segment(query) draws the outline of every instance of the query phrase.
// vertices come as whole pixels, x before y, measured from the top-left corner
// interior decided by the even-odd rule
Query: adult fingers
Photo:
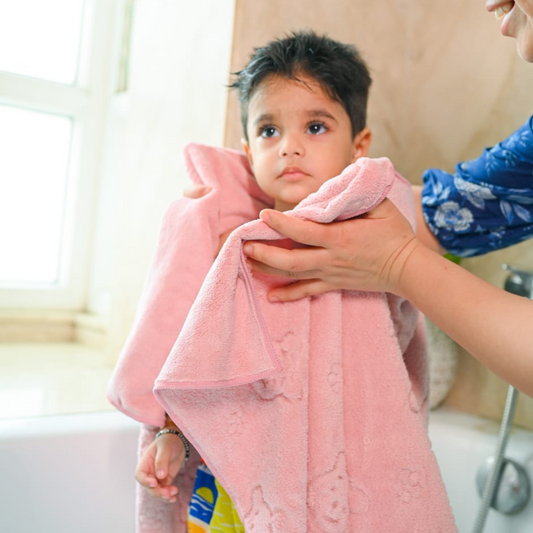
[[[257,271],[272,275],[276,275],[296,279],[311,279],[321,277],[321,264],[327,260],[327,253],[324,249],[318,248],[311,248],[295,249],[289,250],[272,245],[255,242],[248,242],[244,245],[243,252],[250,258],[249,263],[253,271]]]
[[[334,224],[322,224],[315,222],[301,220],[271,209],[266,209],[260,212],[260,218],[272,228],[276,230],[285,236],[297,242],[311,246],[324,247],[328,245],[331,240],[332,233],[335,233]]]
[[[188,198],[195,199],[200,198],[204,196],[213,189],[212,187],[205,185],[201,185],[195,184],[186,188],[183,192],[183,196]]]
[[[274,302],[285,302],[294,301],[309,296],[315,296],[326,292],[334,288],[320,280],[313,279],[311,280],[301,281],[271,290],[268,294],[269,301]]]
[[[323,248],[327,250],[333,249],[345,238],[345,234],[351,232],[357,227],[358,219],[384,219],[394,215],[397,209],[389,199],[385,198],[383,201],[371,210],[356,217],[343,221],[325,224],[309,221],[304,221],[277,211],[269,209],[262,210],[259,217],[271,227],[287,237],[297,242],[311,246]]]

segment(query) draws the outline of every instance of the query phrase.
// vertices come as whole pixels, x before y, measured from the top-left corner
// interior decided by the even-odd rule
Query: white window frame
[[[89,281],[94,222],[96,208],[95,203],[100,171],[106,111],[112,86],[112,68],[116,66],[123,0],[86,0],[82,43],[80,49],[79,71],[76,85],[65,85],[53,82],[0,71],[0,104],[69,117],[73,120],[72,144],[70,155],[62,252],[59,283],[55,286],[0,287],[0,309],[41,309],[81,311],[86,305]]]

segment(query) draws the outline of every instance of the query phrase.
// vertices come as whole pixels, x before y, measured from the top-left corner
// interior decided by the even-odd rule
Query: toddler
[[[297,32],[285,38],[273,41],[255,51],[246,67],[238,73],[232,87],[238,91],[243,132],[242,146],[259,187],[274,200],[274,208],[281,211],[290,210],[310,194],[317,191],[324,182],[338,175],[358,158],[367,156],[371,140],[371,132],[366,126],[366,110],[371,78],[367,67],[354,47],[311,32]],[[165,426],[141,457],[136,470],[136,478],[152,495],[173,503],[176,499],[177,488],[171,484],[184,462],[187,443],[183,435],[168,416]],[[189,507],[189,532],[214,531],[245,531],[223,487],[212,477],[206,465],[200,465],[194,492],[195,505]],[[209,489],[209,494],[218,494],[215,502],[201,502],[204,489]],[[209,503],[215,508],[208,516],[195,510]],[[226,236],[221,236],[221,247]]]

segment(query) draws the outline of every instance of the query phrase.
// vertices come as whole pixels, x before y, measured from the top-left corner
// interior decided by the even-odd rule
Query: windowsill
[[[107,334],[108,319],[93,314],[63,311],[0,309],[0,343],[78,343],[99,348],[105,345]]]
[[[95,412],[114,410],[106,398],[106,388],[113,368],[108,364],[101,348],[70,342],[30,343],[0,343],[0,419]]]

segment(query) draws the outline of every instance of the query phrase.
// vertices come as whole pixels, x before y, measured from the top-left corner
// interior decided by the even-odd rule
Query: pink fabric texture
[[[427,395],[427,371],[423,318],[406,300],[387,294],[337,290],[317,297],[284,304],[269,303],[266,297],[269,288],[285,281],[265,276],[251,276],[241,249],[245,240],[277,241],[282,237],[257,218],[260,209],[271,204],[254,182],[244,157],[238,152],[190,144],[185,152],[192,181],[210,184],[214,190],[201,200],[181,200],[172,205],[163,222],[161,235],[135,324],[109,387],[109,401],[128,415],[148,425],[161,425],[165,409],[194,445],[193,458],[178,478],[179,504],[170,507],[140,495],[138,532],[185,533],[186,505],[192,492],[191,479],[200,454],[232,498],[247,533],[356,533],[395,532],[402,533],[448,533],[456,530],[440,474],[426,431]],[[414,225],[413,199],[408,182],[396,173],[388,160],[362,158],[293,209],[292,216],[325,223],[350,218],[366,212],[388,195]],[[220,234],[238,225],[215,260]],[[141,440],[141,452],[154,434],[147,426]]]

